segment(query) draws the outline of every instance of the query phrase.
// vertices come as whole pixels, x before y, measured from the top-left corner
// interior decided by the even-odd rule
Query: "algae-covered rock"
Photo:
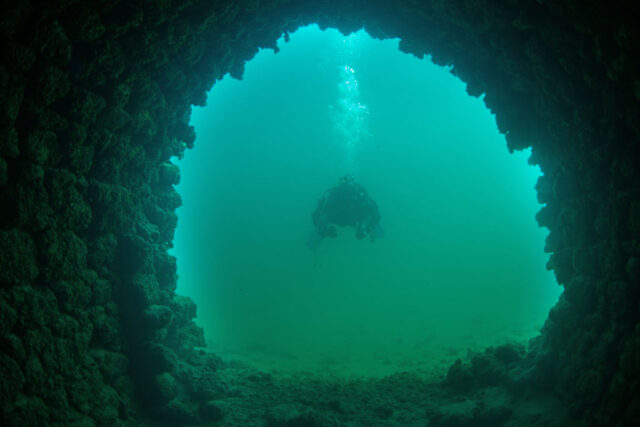
[[[164,242],[172,242],[178,218],[174,210],[164,209],[158,205],[150,205],[144,210],[150,222],[156,225],[159,231],[160,237]]]
[[[162,418],[168,422],[175,425],[183,425],[194,424],[199,421],[199,409],[198,405],[191,401],[183,400],[177,398],[170,401],[163,409],[161,413]]]
[[[178,376],[182,379],[191,394],[197,401],[202,402],[223,398],[228,391],[226,386],[221,380],[219,376],[211,369],[204,367],[199,367],[193,368],[183,365],[178,372]]]
[[[134,306],[136,310],[143,310],[148,307],[157,303],[160,299],[160,290],[158,282],[154,274],[138,274],[133,279],[131,284],[130,303]]]
[[[91,241],[87,257],[87,262],[89,266],[99,272],[104,273],[108,272],[112,268],[116,258],[117,253],[118,241],[114,234],[110,233],[105,234],[101,234]],[[106,301],[106,299],[97,301],[98,305]],[[102,285],[101,289],[105,287]]]
[[[0,187],[6,185],[8,178],[8,165],[5,159],[1,157],[0,158]]]
[[[132,118],[130,114],[127,111],[120,107],[113,107],[106,112],[101,119],[101,124],[107,128],[112,131],[117,131],[125,126],[131,122]]]
[[[161,305],[150,305],[144,312],[144,322],[146,326],[152,330],[155,330],[163,328],[169,325],[173,317],[173,313],[169,307]]]
[[[91,169],[93,165],[94,158],[95,148],[91,146],[81,145],[73,148],[69,153],[69,167],[74,171],[80,174],[87,174]]]
[[[64,231],[59,233],[51,229],[43,235],[41,247],[41,257],[43,264],[43,269],[46,276],[50,281],[61,279],[74,279],[79,277],[86,267],[87,249],[85,241],[72,231]]]
[[[0,129],[0,156],[4,156],[8,158],[14,158],[18,156],[20,151],[19,148],[19,140],[16,128],[11,127],[9,128],[4,128]]]
[[[13,356],[16,361],[22,364],[26,359],[26,353],[20,337],[14,334],[3,332],[0,336],[0,344],[5,351]],[[5,324],[5,319],[0,319],[0,321],[5,328],[10,325]],[[16,316],[15,311],[12,316]],[[7,305],[2,308],[8,307]]]
[[[166,346],[157,343],[149,342],[143,345],[144,354],[146,358],[144,368],[152,373],[171,372],[174,370],[178,362],[175,352]]]
[[[46,375],[41,363],[37,355],[31,354],[25,363],[24,367],[25,385],[25,390],[30,393],[37,393],[43,386],[46,379]]]
[[[203,328],[190,321],[183,325],[177,324],[169,330],[168,341],[180,354],[187,355],[193,352],[194,348],[203,347],[206,345]]]
[[[175,320],[177,324],[182,325],[187,323],[196,317],[197,307],[195,303],[191,298],[181,295],[176,295],[172,300],[172,308],[175,315]]]
[[[153,387],[151,392],[155,394],[155,398],[159,404],[166,404],[177,396],[179,389],[178,384],[174,377],[168,372],[164,372],[155,376],[153,382],[154,382]]]
[[[331,424],[322,414],[311,411],[302,410],[295,406],[284,404],[280,404],[273,408],[269,408],[269,412],[265,417],[265,422],[267,427],[288,426],[292,427],[301,426],[319,427]]]
[[[120,407],[120,397],[116,391],[111,387],[106,384],[99,389],[96,400],[96,408],[91,415],[96,421],[97,425],[105,425],[114,424],[119,417]]]
[[[225,416],[226,406],[223,401],[214,400],[210,400],[203,405],[200,410],[201,418],[206,422],[214,422],[221,421]]]
[[[474,380],[473,376],[469,370],[468,367],[464,366],[461,360],[457,359],[454,364],[450,366],[444,382],[445,386],[451,387],[459,391],[464,392],[470,391],[474,385]]]
[[[16,285],[30,282],[37,277],[39,272],[36,262],[36,249],[34,243],[29,235],[16,229],[8,231],[0,230],[0,264],[2,267],[0,270],[0,284],[4,286],[9,285]]]
[[[462,399],[455,401],[448,402],[433,409],[427,410],[427,417],[430,425],[441,427],[472,426],[503,426],[513,415],[512,403],[509,396],[503,389],[490,387],[482,390],[472,398]]]
[[[106,41],[99,42],[97,48],[91,53],[91,57],[87,59],[82,73],[80,78],[86,78],[91,80],[94,86],[105,85],[108,81],[118,79],[122,74],[126,67],[126,59],[122,47],[118,41]]]
[[[1,401],[7,403],[12,401],[16,395],[22,388],[24,386],[25,380],[23,373],[17,362],[8,356],[0,353],[0,375],[3,379],[0,383],[0,397]]]
[[[96,363],[102,375],[110,381],[114,380],[120,376],[126,373],[129,365],[128,358],[122,353],[99,348],[92,348],[89,353]]]
[[[159,173],[159,181],[160,185],[165,186],[177,185],[180,181],[180,172],[178,167],[170,162],[166,162],[161,165]]]
[[[159,284],[161,288],[170,291],[175,291],[177,283],[177,262],[176,257],[165,252],[162,252],[157,255],[155,262],[155,268]]]
[[[165,209],[172,211],[176,209],[182,205],[182,200],[180,194],[172,186],[159,195],[157,202],[159,206]]]
[[[23,178],[33,181],[27,184],[20,184],[17,189],[17,197],[15,201],[16,217],[19,225],[30,228],[36,231],[40,231],[51,225],[54,220],[54,212],[49,204],[49,196],[42,182],[43,173],[43,169],[36,165],[29,165],[29,176]]]
[[[71,42],[59,21],[55,20],[41,24],[37,29],[36,38],[40,43],[40,54],[46,59],[63,66],[67,64],[71,57],[72,49]]]
[[[93,302],[97,305],[102,305],[108,303],[112,298],[112,287],[110,283],[105,279],[100,278],[96,278],[96,280],[91,283]]]
[[[503,364],[508,365],[516,363],[520,361],[525,353],[525,349],[523,345],[519,344],[504,344],[494,348],[493,351],[494,357]]]
[[[41,130],[34,130],[29,133],[28,139],[28,143],[24,151],[29,160],[38,164],[44,164],[48,161],[51,151],[53,151],[57,143],[57,137],[54,132]]]
[[[12,85],[7,88],[4,99],[3,112],[8,125],[11,126],[15,123],[22,106],[24,98],[24,87],[19,84],[17,85]],[[16,130],[15,130],[9,132],[10,141],[7,141],[10,150],[14,147],[16,134]],[[10,151],[5,154],[15,157],[18,154],[14,151]],[[28,61],[30,57],[23,57]],[[29,66],[25,62],[25,66]],[[21,56],[19,60],[23,59]]]
[[[84,196],[81,194],[82,186],[76,175],[70,171],[65,169],[57,169],[53,170],[49,170],[46,175],[46,187],[50,195],[51,201],[50,205],[59,215],[61,223],[68,229],[75,231],[87,230],[92,221],[92,210]]]
[[[70,82],[67,74],[57,67],[49,66],[41,75],[39,81],[39,87],[38,89],[45,105],[49,105],[63,98],[70,91]]]
[[[9,426],[28,425],[37,425],[49,418],[51,410],[40,397],[27,396],[19,393],[14,396],[13,395],[11,400],[15,402],[9,410],[4,415],[4,420]]]
[[[122,329],[119,321],[115,314],[110,312],[109,306],[115,304],[111,303],[104,306],[95,306],[89,309],[89,317],[90,321],[93,326],[93,341],[97,344],[112,349],[116,349],[121,346],[121,339]]]
[[[72,117],[78,120],[82,125],[86,126],[92,124],[97,120],[98,116],[106,106],[106,102],[104,98],[97,94],[88,90],[72,89],[72,97],[74,101],[71,112]]]
[[[633,282],[639,283],[640,279],[640,258],[636,256],[631,256],[627,261],[625,268],[628,278]]]
[[[116,261],[118,269],[127,276],[131,275],[139,271],[146,271],[148,266],[152,265],[152,248],[145,240],[138,236],[130,235],[120,237],[116,252]],[[143,281],[155,281],[154,276],[140,279]],[[139,277],[150,273],[138,273]],[[140,286],[142,288],[146,287],[142,282]]]

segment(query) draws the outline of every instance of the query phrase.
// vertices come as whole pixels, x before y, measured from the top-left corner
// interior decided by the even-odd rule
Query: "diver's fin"
[[[376,240],[377,239],[384,237],[385,233],[384,229],[382,228],[380,224],[377,224],[375,228],[370,232],[370,238],[372,242]]]
[[[323,239],[323,237],[316,231],[318,230],[314,230],[310,235],[307,240],[306,244],[309,249],[312,250],[316,250],[320,245]]]

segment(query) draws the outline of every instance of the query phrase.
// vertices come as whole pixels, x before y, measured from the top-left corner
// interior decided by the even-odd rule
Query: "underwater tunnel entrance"
[[[210,350],[228,358],[249,361],[261,368],[286,371],[305,370],[336,374],[382,375],[409,369],[441,374],[458,356],[509,340],[524,341],[537,334],[560,291],[551,272],[545,271],[544,232],[533,220],[538,208],[534,187],[539,171],[526,164],[526,153],[509,154],[491,116],[480,100],[468,97],[461,82],[446,69],[397,51],[397,40],[375,41],[362,31],[346,37],[333,30],[322,32],[314,26],[297,30],[287,45],[280,39],[278,56],[265,50],[248,63],[243,81],[224,79],[210,92],[208,108],[196,109],[191,119],[198,136],[195,149],[179,162],[183,179],[178,189],[183,198],[175,242],[179,276],[178,291],[195,299],[199,309],[197,321],[204,327]],[[312,227],[311,214],[319,197],[345,173],[353,174],[379,204],[385,236],[373,243],[355,239],[351,228],[341,228],[336,239],[325,239],[316,252],[305,248],[305,241]]]
[[[2,425],[149,425],[199,425],[215,423],[222,425],[450,425],[454,423],[493,425],[636,425],[640,412],[636,379],[640,377],[640,245],[640,159],[638,31],[630,5],[560,1],[495,2],[278,0],[159,2],[71,2],[19,3],[2,15],[0,87],[4,102],[0,151],[0,252],[3,395]],[[468,363],[453,363],[444,382],[433,383],[429,394],[403,373],[377,381],[289,381],[228,362],[202,349],[204,331],[192,322],[197,308],[191,299],[176,294],[176,257],[170,256],[180,198],[174,187],[180,177],[171,157],[180,157],[196,137],[189,123],[192,106],[204,104],[207,90],[227,72],[237,77],[259,48],[273,46],[281,35],[313,22],[349,33],[363,27],[377,39],[399,38],[401,52],[426,55],[466,82],[469,95],[483,96],[511,150],[532,147],[531,161],[545,172],[536,185],[538,200],[545,205],[535,218],[551,231],[545,244],[550,266],[564,291],[546,319],[542,334],[527,349],[494,346]],[[466,213],[462,225],[480,218],[479,211],[452,209],[460,199],[449,197],[447,204],[422,203],[444,180],[444,173],[477,147],[460,151],[450,163],[423,154],[436,146],[410,140],[415,134],[402,103],[378,103],[364,68],[354,64],[371,139],[359,146],[336,140],[328,104],[316,108],[317,118],[326,117],[323,133],[306,123],[308,97],[290,96],[286,134],[265,131],[276,122],[255,120],[244,127],[262,135],[247,140],[219,138],[220,144],[207,144],[201,128],[198,148],[228,149],[230,156],[202,157],[207,171],[194,179],[197,168],[184,168],[182,225],[191,224],[203,245],[180,245],[186,231],[179,230],[177,245],[183,294],[191,284],[200,305],[199,321],[215,339],[227,328],[229,338],[244,337],[232,327],[266,325],[265,332],[290,333],[278,342],[267,334],[270,346],[302,343],[291,330],[316,321],[330,339],[355,325],[344,315],[370,311],[364,326],[373,327],[386,348],[399,348],[407,327],[421,324],[415,316],[449,314],[452,298],[494,295],[477,286],[464,294],[450,276],[469,270],[460,260],[487,259],[500,234],[487,243],[468,238],[482,227],[443,227]],[[304,244],[311,227],[309,215],[319,196],[350,168],[338,167],[322,176],[315,166],[353,160],[354,174],[380,205],[386,236],[373,244],[356,241],[348,228],[310,254]],[[440,295],[400,277],[409,263],[431,274],[446,266]],[[293,280],[303,257],[331,261],[316,266],[324,280]],[[212,172],[229,172],[212,183],[228,192],[191,192],[185,187]],[[201,295],[204,290],[220,291],[220,282],[253,295],[233,300]],[[212,204],[241,207],[227,212],[226,223],[193,202],[193,194]],[[320,138],[334,155],[300,161],[300,141],[314,151]],[[458,242],[477,242],[476,248],[449,251],[458,257],[447,264],[437,257]],[[485,208],[514,205],[494,198],[504,193],[497,191],[465,200],[485,200]],[[500,166],[489,174],[461,175],[468,188],[504,171]],[[491,257],[514,270],[524,270],[512,252]],[[536,397],[568,411],[579,420],[565,422]],[[440,106],[417,121],[431,131]],[[256,180],[241,174],[267,165],[273,169]],[[337,82],[324,93],[337,113]],[[260,277],[249,290],[236,285],[244,276]],[[404,315],[404,327],[384,336],[381,325],[399,324]],[[246,340],[240,348],[247,356],[261,355],[259,342],[247,351]],[[380,139],[391,115],[400,127]],[[419,330],[442,332],[443,317]],[[492,227],[501,232],[508,221],[532,216],[516,214]],[[356,343],[365,335],[357,329],[341,345]],[[188,208],[206,217],[206,222],[188,221]],[[509,415],[519,401],[528,412],[522,417]],[[259,117],[277,114],[278,108],[270,101]],[[410,81],[387,68],[387,80]],[[430,164],[438,178],[412,166]],[[349,382],[347,393],[336,395],[336,386]],[[398,255],[373,256],[394,247]],[[477,262],[471,270],[479,272],[490,264]],[[207,281],[211,271],[229,276]],[[297,63],[274,80],[296,72]],[[283,90],[262,92],[282,99]],[[523,306],[532,307],[533,298],[522,297]],[[501,296],[520,288],[503,286]],[[300,177],[315,176],[314,187]],[[330,323],[342,306],[341,321]],[[229,107],[244,100],[232,95]],[[481,326],[480,317],[464,322]],[[446,238],[432,239],[445,228]],[[442,193],[456,194],[450,184]],[[203,151],[188,153],[187,162]]]

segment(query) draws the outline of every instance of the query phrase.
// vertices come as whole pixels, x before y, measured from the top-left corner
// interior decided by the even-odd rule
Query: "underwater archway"
[[[232,75],[241,76],[244,62],[254,55],[258,47],[273,46],[281,33],[287,34],[305,24],[316,22],[321,28],[334,27],[348,33],[364,26],[372,36],[381,38],[400,37],[400,50],[420,57],[429,53],[436,64],[454,65],[452,72],[466,82],[469,94],[477,96],[485,92],[484,102],[496,115],[498,127],[506,136],[509,149],[517,149],[533,146],[531,161],[541,166],[544,176],[537,184],[538,200],[546,205],[537,216],[537,220],[552,231],[544,249],[552,253],[549,266],[553,269],[560,284],[571,291],[565,293],[546,321],[542,337],[533,344],[526,360],[536,366],[529,371],[528,381],[544,388],[554,383],[564,391],[564,399],[573,401],[571,409],[576,416],[606,394],[608,399],[630,399],[621,388],[604,393],[615,372],[613,361],[606,369],[600,369],[598,360],[612,360],[610,353],[617,340],[632,330],[630,322],[621,329],[592,333],[594,324],[616,315],[608,315],[622,300],[605,297],[612,305],[599,305],[599,313],[595,318],[585,318],[583,314],[593,310],[598,287],[614,278],[627,277],[606,253],[616,258],[627,256],[619,244],[608,240],[604,231],[607,226],[618,227],[610,221],[611,198],[604,187],[608,174],[605,164],[616,155],[612,152],[596,149],[601,138],[610,142],[622,135],[610,127],[595,129],[597,113],[590,104],[589,98],[605,103],[598,88],[607,88],[608,98],[629,105],[621,87],[630,87],[626,78],[618,74],[620,87],[611,92],[611,84],[604,82],[604,73],[593,69],[590,62],[562,52],[567,46],[558,35],[557,21],[546,19],[546,6],[531,4],[531,9],[503,10],[506,17],[486,14],[483,8],[454,5],[428,5],[419,13],[382,2],[362,8],[345,5],[309,5],[279,13],[264,12],[272,19],[268,28],[258,24],[256,33],[257,45],[248,45],[237,39],[237,51],[245,54],[228,65]],[[465,368],[456,363],[450,371],[454,378],[468,378]],[[590,73],[578,84],[574,78],[576,69],[591,69]],[[628,129],[625,124],[605,113],[609,124],[618,123],[617,129]],[[576,157],[577,152],[586,153],[590,146],[598,153],[595,157]],[[621,166],[622,181],[630,183],[630,169]],[[594,340],[600,343],[599,351],[591,352]],[[575,32],[570,23],[559,31]],[[204,100],[204,91],[198,91],[197,102]],[[492,22],[510,22],[505,26],[498,24],[492,28]],[[558,52],[560,67],[552,57]],[[512,358],[500,350],[499,357]],[[595,205],[601,206],[594,220]],[[276,32],[277,22],[283,23]]]
[[[635,425],[640,412],[634,379],[639,377],[640,228],[639,105],[637,52],[639,36],[631,5],[593,2],[578,6],[572,1],[481,2],[470,0],[452,2],[255,0],[233,2],[189,1],[81,2],[74,0],[35,5],[22,1],[8,7],[1,16],[0,106],[0,364],[3,425],[52,424],[112,425],[138,423],[178,425],[218,422],[230,425],[261,423],[269,425],[401,424],[570,425]],[[426,385],[406,374],[359,384],[320,383],[296,377],[287,382],[225,361],[202,349],[205,334],[193,321],[197,308],[191,299],[176,294],[176,260],[169,255],[180,198],[174,188],[180,173],[170,160],[192,145],[195,135],[189,124],[191,105],[203,105],[209,87],[228,72],[237,77],[259,48],[274,46],[278,38],[312,22],[347,34],[364,27],[374,38],[401,38],[400,50],[420,56],[428,55],[466,82],[469,94],[483,97],[512,150],[533,146],[531,160],[545,172],[536,187],[542,208],[536,220],[551,231],[544,250],[551,253],[549,265],[565,291],[548,316],[542,334],[527,347],[491,347],[468,363],[454,362],[442,384]],[[576,420],[563,420],[566,410]]]
[[[183,175],[178,190],[183,198],[175,240],[179,279],[177,292],[193,298],[199,307],[198,324],[204,328],[209,350],[228,359],[239,358],[265,369],[353,375],[382,375],[412,368],[442,375],[456,358],[465,358],[468,352],[515,340],[523,344],[538,333],[560,290],[551,274],[545,271],[544,241],[546,233],[535,225],[534,215],[539,209],[533,189],[539,173],[527,163],[527,153],[509,154],[491,116],[479,99],[469,98],[463,84],[445,69],[397,51],[397,40],[374,41],[363,31],[344,37],[336,31],[306,27],[291,34],[289,42],[279,39],[277,55],[266,49],[248,63],[242,81],[222,80],[209,94],[208,107],[196,108],[190,120],[197,133],[194,150],[178,163]],[[372,244],[354,239],[350,228],[340,229],[338,239],[328,239],[315,251],[306,250],[304,242],[313,226],[310,215],[322,193],[348,171],[370,191],[380,207],[386,236]]]

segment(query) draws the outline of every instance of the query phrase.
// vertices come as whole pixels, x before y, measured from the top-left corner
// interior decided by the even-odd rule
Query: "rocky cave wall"
[[[365,27],[374,38],[401,37],[400,50],[420,57],[429,53],[436,63],[454,65],[453,72],[467,83],[470,95],[484,94],[511,149],[533,146],[532,162],[540,164],[544,173],[537,186],[539,200],[546,204],[536,219],[551,230],[545,249],[552,253],[549,264],[565,291],[528,353],[536,361],[528,377],[529,385],[558,393],[577,416],[599,425],[640,418],[640,331],[639,318],[640,266],[640,119],[639,35],[634,14],[624,1],[616,8],[598,1],[368,1],[163,1],[30,2],[3,5],[0,17],[0,184],[0,425],[116,425],[147,416],[173,424],[214,420],[223,416],[213,402],[225,389],[215,378],[220,359],[199,349],[204,343],[202,331],[192,322],[196,308],[190,299],[176,295],[176,261],[167,252],[172,240],[180,198],[174,188],[180,173],[169,160],[194,144],[195,134],[189,124],[190,106],[204,104],[207,90],[226,73],[241,78],[244,63],[261,47],[274,48],[278,36],[311,22],[349,32]]]

